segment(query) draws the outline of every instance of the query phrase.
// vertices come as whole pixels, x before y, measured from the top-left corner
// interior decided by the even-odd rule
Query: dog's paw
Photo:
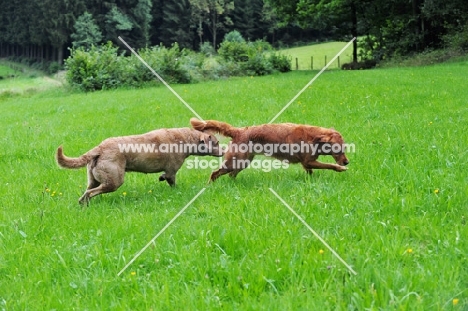
[[[348,168],[344,166],[337,165],[336,167],[336,171],[338,172],[342,172],[348,170]]]

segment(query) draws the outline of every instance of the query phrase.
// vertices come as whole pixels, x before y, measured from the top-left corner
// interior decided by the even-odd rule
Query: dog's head
[[[220,157],[224,155],[224,151],[219,144],[219,142],[217,138],[213,135],[208,133],[202,133],[204,132],[200,133],[200,139],[199,139],[197,151],[198,151],[196,155],[204,156],[207,155],[213,156]]]
[[[346,145],[342,136],[340,133],[332,128],[333,129],[329,129],[327,133],[319,135],[315,141],[316,143],[320,143],[321,145],[322,154],[331,155],[334,159],[338,165],[345,166],[349,164],[349,161],[345,154]]]

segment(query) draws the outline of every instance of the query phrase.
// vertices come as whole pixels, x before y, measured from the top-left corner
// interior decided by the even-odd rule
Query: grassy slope
[[[58,87],[62,85],[60,81],[46,76],[39,71],[31,69],[25,66],[22,67],[22,70],[12,69],[8,62],[1,61],[0,64],[0,77],[4,77],[0,81],[0,99],[20,95],[29,95],[49,89]]]
[[[178,174],[178,187],[171,189],[154,175],[127,174],[125,184],[116,192],[95,198],[89,208],[79,208],[77,201],[86,183],[86,171],[59,170],[54,161],[54,149],[62,143],[66,154],[77,157],[107,137],[145,132],[154,128],[187,126],[192,115],[167,89],[121,90],[88,94],[68,94],[59,88],[29,97],[15,97],[1,102],[0,127],[3,134],[0,140],[0,306],[7,309],[202,309],[360,309],[451,309],[453,298],[459,299],[460,311],[468,304],[468,282],[466,200],[468,196],[466,168],[468,135],[466,129],[468,91],[465,86],[468,63],[458,63],[425,68],[393,69],[354,72],[334,71],[324,73],[277,121],[332,126],[342,132],[347,141],[356,144],[357,152],[349,155],[351,162],[348,172],[317,171],[309,178],[298,165],[268,173],[257,170],[245,170],[234,181],[225,176],[212,185],[205,184],[211,170],[181,170]],[[288,74],[257,78],[240,78],[194,85],[178,85],[173,88],[206,119],[220,119],[239,126],[266,123],[313,77],[311,72],[294,72]],[[353,277],[269,191],[271,186],[359,273]],[[115,274],[203,187],[208,188],[178,220],[120,277]]]
[[[347,42],[330,42],[328,43],[318,44],[281,50],[281,53],[292,57],[292,68],[296,70],[296,58],[298,59],[299,69],[302,70],[311,70],[311,56],[313,56],[313,65],[314,69],[320,69],[324,67],[342,48],[346,46]],[[340,65],[352,61],[352,46],[349,46],[340,56]],[[338,62],[336,59],[328,68],[333,69],[338,67]],[[325,62],[325,55],[327,58],[327,62]]]
[[[14,70],[8,66],[1,64],[0,65],[0,77],[4,78],[15,74],[16,73],[15,70]]]

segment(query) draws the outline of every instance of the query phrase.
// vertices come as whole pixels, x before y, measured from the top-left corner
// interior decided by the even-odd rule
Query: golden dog
[[[56,154],[57,163],[64,168],[74,169],[87,166],[88,184],[87,189],[79,200],[79,203],[88,203],[91,198],[99,194],[116,191],[124,182],[124,176],[126,171],[149,173],[165,172],[159,178],[160,182],[166,180],[169,185],[174,186],[177,172],[183,164],[186,158],[191,155],[198,155],[203,156],[208,155],[222,157],[222,151],[215,136],[188,128],[179,128],[177,129],[161,129],[138,135],[108,138],[99,145],[77,158],[69,158],[63,154],[62,146],[58,147]],[[168,149],[171,145],[173,149]]]

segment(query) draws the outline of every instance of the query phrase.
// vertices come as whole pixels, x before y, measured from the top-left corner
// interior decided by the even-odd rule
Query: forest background
[[[0,57],[29,62],[55,62],[60,65],[70,54],[70,47],[96,45],[110,41],[122,47],[117,36],[123,37],[135,49],[161,45],[168,47],[175,43],[184,48],[198,51],[203,47],[211,46],[216,51],[225,35],[236,29],[248,41],[263,40],[278,48],[295,46],[330,40],[348,40],[353,37],[359,37],[354,47],[353,58],[379,60],[448,48],[452,51],[466,50],[468,46],[468,6],[461,0],[296,0],[113,0],[107,1],[85,0],[46,0],[42,1],[24,0],[0,0]]]

